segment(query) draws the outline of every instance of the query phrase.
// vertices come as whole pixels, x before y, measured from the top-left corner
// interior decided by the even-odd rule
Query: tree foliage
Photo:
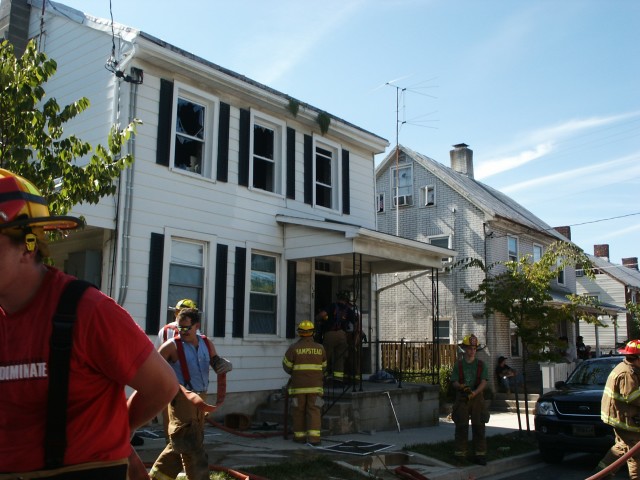
[[[498,312],[515,325],[515,332],[521,340],[528,357],[535,360],[558,360],[557,348],[558,344],[557,327],[563,320],[571,322],[582,319],[590,323],[599,323],[597,316],[603,313],[591,298],[575,295],[566,295],[566,302],[555,302],[551,294],[551,281],[556,278],[561,270],[568,266],[583,268],[587,277],[593,278],[592,265],[585,253],[572,243],[558,241],[550,245],[538,261],[533,262],[530,256],[524,256],[517,261],[497,262],[487,266],[479,259],[470,258],[459,261],[455,265],[462,269],[479,268],[485,273],[484,278],[475,290],[461,290],[465,298],[475,303],[483,304],[484,314],[488,316]]]
[[[135,132],[136,120],[121,130],[117,125],[110,129],[107,146],[98,144],[95,148],[73,135],[64,135],[63,125],[86,110],[91,105],[86,96],[62,108],[54,98],[46,98],[44,84],[57,72],[56,62],[37,50],[35,42],[30,42],[21,58],[16,58],[11,44],[4,40],[0,45],[0,166],[32,181],[47,199],[52,214],[66,214],[74,205],[86,202],[94,205],[104,196],[113,195],[117,189],[113,181],[133,160],[131,155],[121,156],[122,147]]]

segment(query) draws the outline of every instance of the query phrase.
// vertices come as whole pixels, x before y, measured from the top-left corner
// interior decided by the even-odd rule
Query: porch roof
[[[581,307],[585,312],[595,314],[599,313],[603,311],[611,317],[627,313],[626,308],[617,305],[604,302],[600,302],[598,305],[599,309],[592,307]],[[561,305],[571,303],[567,297],[568,293],[561,292],[553,290],[549,292],[552,298],[551,302],[549,303]]]
[[[456,251],[379,232],[359,226],[332,221],[281,215],[276,215],[276,221],[284,226],[284,255],[286,260],[299,260],[313,258],[332,260],[352,261],[353,254],[362,255],[362,264],[369,264],[369,273],[388,273],[421,270],[429,268],[442,268],[442,257],[456,257]]]

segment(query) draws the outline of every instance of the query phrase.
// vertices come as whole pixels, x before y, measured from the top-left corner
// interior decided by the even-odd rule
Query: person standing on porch
[[[328,374],[333,377],[334,384],[341,385],[345,378],[345,370],[346,358],[348,354],[348,348],[347,331],[354,328],[355,323],[355,313],[352,307],[349,303],[350,293],[347,289],[337,293],[337,301],[333,303],[328,307],[320,311],[316,317],[316,323],[318,323],[323,334],[323,344],[326,351],[328,362]]]
[[[451,376],[451,382],[456,392],[452,413],[452,418],[455,424],[454,451],[455,457],[461,460],[465,460],[467,455],[469,424],[469,420],[471,420],[474,451],[474,462],[480,465],[486,465],[486,457],[487,449],[485,424],[488,420],[488,412],[484,400],[483,391],[488,383],[488,370],[486,364],[475,357],[479,346],[477,337],[472,334],[464,337],[460,346],[464,351],[463,358],[459,359],[454,365]]]

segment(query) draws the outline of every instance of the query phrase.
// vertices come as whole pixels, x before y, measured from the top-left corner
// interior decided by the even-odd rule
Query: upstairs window
[[[314,193],[314,205],[324,207],[333,210],[340,210],[340,152],[337,146],[327,142],[316,140],[314,151],[314,172],[315,176],[314,181],[315,186]]]
[[[436,202],[435,189],[435,185],[427,185],[422,188],[422,202],[424,206],[435,206]]]
[[[507,237],[508,243],[508,260],[511,261],[517,262],[518,260],[518,237],[509,236]]]
[[[433,236],[435,237],[430,237],[428,241],[432,245],[444,248],[451,249],[451,240],[450,236]],[[442,260],[443,265],[444,265],[452,261],[454,259],[451,257],[443,257]]]
[[[191,91],[182,86],[176,86],[176,95],[174,109],[174,127],[173,144],[172,167],[178,170],[205,177],[211,178],[213,168],[212,164],[214,136],[214,123],[215,113],[218,107],[217,99]]]
[[[558,270],[557,282],[560,286],[565,284],[565,271],[564,267],[561,267],[562,260],[558,258],[557,262]]]
[[[391,185],[392,189],[391,194],[394,200],[393,203],[394,207],[413,205],[413,190],[412,165],[407,165],[396,168],[395,167],[391,169],[392,180]]]
[[[543,254],[543,248],[541,245],[535,244],[533,246],[533,262],[537,262],[542,258]]]
[[[385,198],[384,193],[378,193],[376,196],[376,212],[379,213],[384,213],[385,209]]]
[[[277,280],[278,276],[277,267],[277,257],[270,255],[256,253],[252,253],[251,258],[249,292],[250,290],[249,309],[249,328],[248,330],[250,334],[277,334],[277,319],[278,287]]]
[[[253,188],[259,189],[278,194],[283,194],[283,163],[285,142],[284,137],[285,127],[284,123],[265,115],[252,112],[252,122],[251,139],[252,151],[250,173],[250,181]]]

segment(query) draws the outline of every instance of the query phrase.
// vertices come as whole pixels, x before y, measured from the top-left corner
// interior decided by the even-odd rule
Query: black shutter
[[[220,107],[218,129],[218,141],[217,164],[217,180],[223,182],[228,182],[228,165],[229,143],[230,108],[231,105],[221,102]]]
[[[161,309],[162,274],[163,266],[164,242],[164,234],[152,233],[150,241],[148,278],[147,303],[145,330],[146,334],[157,334],[160,328],[160,318],[166,318]]]
[[[295,161],[296,157],[295,152],[295,129],[288,127],[287,130],[287,136],[286,140],[287,144],[286,169],[286,196],[290,199],[295,199]]]
[[[286,318],[286,338],[292,339],[296,337],[296,303],[297,299],[296,294],[296,283],[297,279],[296,270],[297,263],[294,261],[287,261],[287,295]]]
[[[215,290],[214,320],[213,331],[214,337],[225,337],[226,311],[227,264],[228,256],[228,245],[217,244],[216,257]]]
[[[310,135],[304,135],[304,203],[312,205],[313,201],[313,157],[312,146],[313,148],[312,138]]]
[[[342,214],[350,214],[350,173],[349,154],[348,150],[343,149],[342,152]]]
[[[239,185],[248,186],[249,178],[250,146],[250,111],[245,109],[240,109],[239,154],[238,179]]]
[[[235,256],[234,287],[234,295],[233,304],[234,308],[233,313],[233,329],[232,336],[235,338],[242,338],[244,335],[244,316],[245,294],[246,254],[246,248],[240,247],[236,247]]]
[[[172,122],[173,86],[173,82],[161,78],[160,89],[157,137],[156,163],[165,166],[169,166],[170,160],[171,132]]]

